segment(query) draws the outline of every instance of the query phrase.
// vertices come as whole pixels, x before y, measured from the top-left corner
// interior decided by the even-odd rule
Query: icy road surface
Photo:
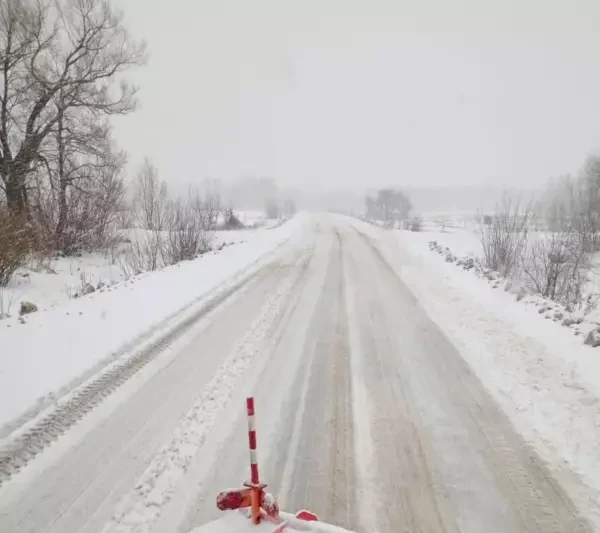
[[[396,533],[515,533],[520,532],[571,533],[592,531],[534,453],[528,448],[450,342],[440,332],[370,239],[342,218],[320,217],[307,226],[304,240],[273,261],[127,381],[0,487],[0,533],[98,533],[185,532],[220,514],[214,509],[217,491],[238,486],[247,477],[248,459],[244,397],[250,393],[256,397],[260,473],[285,510],[312,509],[323,520],[356,530]]]

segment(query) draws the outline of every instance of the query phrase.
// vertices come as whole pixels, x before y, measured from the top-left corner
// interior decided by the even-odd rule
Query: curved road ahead
[[[310,508],[323,519],[356,530],[401,533],[580,533],[593,531],[532,451],[528,448],[451,343],[444,336],[381,255],[375,243],[342,218],[323,216],[314,219],[301,243],[275,260],[152,363],[147,365],[0,489],[0,533],[184,532],[218,515],[213,503],[216,491],[239,484],[247,476],[248,460],[243,398],[248,394],[256,395],[260,474],[288,511]],[[175,434],[190,448],[167,446]]]

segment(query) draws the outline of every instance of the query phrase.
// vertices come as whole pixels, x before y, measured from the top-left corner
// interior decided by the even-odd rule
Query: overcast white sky
[[[578,170],[587,152],[600,149],[600,4],[599,0],[360,0],[116,0],[133,34],[149,41],[149,64],[134,77],[141,86],[141,110],[117,122],[117,140],[132,154],[132,164],[148,154],[168,181],[184,183],[208,176],[228,178],[247,175],[271,176],[287,185],[363,187],[387,184],[410,185],[475,185],[504,184],[529,188],[561,173]]]

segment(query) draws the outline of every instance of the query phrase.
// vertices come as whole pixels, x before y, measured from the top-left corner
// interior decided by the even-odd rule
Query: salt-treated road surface
[[[571,533],[592,531],[531,450],[523,442],[467,365],[383,258],[375,244],[344,219],[320,215],[307,224],[305,237],[202,317],[103,400],[29,461],[21,454],[15,459],[24,465],[0,486],[0,533],[185,532],[217,515],[213,497],[221,489],[238,486],[247,477],[248,461],[244,397],[250,394],[256,396],[260,472],[285,510],[312,509],[323,519],[359,531],[427,533]]]

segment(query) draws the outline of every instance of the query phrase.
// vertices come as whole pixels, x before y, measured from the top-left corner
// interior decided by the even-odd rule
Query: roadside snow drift
[[[141,274],[129,280],[66,303],[53,309],[29,315],[23,319],[24,323],[0,321],[0,437],[70,390],[96,371],[124,353],[124,345],[144,335],[149,335],[173,314],[250,268],[260,266],[262,260],[294,235],[298,235],[306,219],[298,216],[280,227],[245,232],[245,242],[224,248],[217,253],[208,253],[192,261],[181,263],[155,272]]]
[[[510,293],[490,286],[487,281],[457,267],[429,249],[427,242],[434,238],[445,244],[442,235],[428,232],[388,231],[355,220],[355,226],[376,240],[384,256],[433,319],[458,349],[494,398],[508,415],[519,432],[550,465],[554,474],[581,509],[600,527],[600,516],[600,354],[598,350],[582,344],[582,339],[561,324],[544,318],[534,306],[525,306]],[[453,246],[460,249],[457,238],[454,234]]]

